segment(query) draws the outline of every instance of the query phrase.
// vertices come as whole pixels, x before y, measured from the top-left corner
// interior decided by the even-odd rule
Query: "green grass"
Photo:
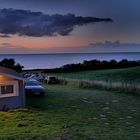
[[[103,70],[89,71],[76,72],[66,73],[58,73],[54,75],[65,77],[68,78],[78,79],[97,80],[108,81],[119,82],[117,81],[122,82],[131,82],[140,83],[140,67],[134,67],[132,68],[116,69],[107,70]]]
[[[81,89],[75,86],[65,85],[46,85],[46,90],[48,94],[41,98],[27,98],[27,107],[22,109],[12,110],[5,112],[0,112],[0,140],[14,140],[18,139],[39,140],[56,140],[60,139],[60,137],[71,140],[140,140],[140,118],[139,120],[140,112],[140,98],[136,96],[133,96],[120,93],[116,93],[102,90],[86,89]]]

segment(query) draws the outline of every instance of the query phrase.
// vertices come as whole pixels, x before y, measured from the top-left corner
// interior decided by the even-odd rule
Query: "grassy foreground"
[[[91,80],[95,80],[108,81],[119,82],[117,81],[122,82],[128,82],[132,83],[130,82],[140,83],[140,68],[139,66],[137,67],[128,68],[118,69],[104,70],[88,71],[77,72],[65,73],[59,73],[54,75],[65,77],[68,78],[79,79],[86,80],[84,79]]]
[[[140,118],[139,120],[140,113],[140,98],[138,97],[124,94],[90,89],[81,89],[77,87],[66,85],[47,85],[46,90],[48,94],[41,98],[28,98],[27,103],[27,107],[23,109],[11,110],[7,112],[0,112],[0,140],[14,140],[18,139],[39,140],[140,140]]]

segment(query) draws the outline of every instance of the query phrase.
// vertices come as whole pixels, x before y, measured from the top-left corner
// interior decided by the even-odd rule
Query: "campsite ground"
[[[140,100],[139,96],[134,96],[122,93],[116,93],[118,92],[100,90],[92,89],[83,89],[75,86],[69,85],[45,85],[47,94],[42,98],[27,98],[27,107],[23,109],[11,110],[7,112],[0,112],[0,139],[4,139],[3,138],[12,140],[19,139],[35,139],[40,140],[44,139],[51,140],[61,140],[59,139],[68,140],[105,140],[109,140],[107,139],[116,140],[140,140],[140,118],[139,120],[140,112]]]

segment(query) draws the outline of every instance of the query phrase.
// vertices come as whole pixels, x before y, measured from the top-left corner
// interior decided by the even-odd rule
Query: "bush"
[[[19,73],[23,71],[21,70],[25,67],[23,66],[22,66],[18,63],[16,63],[14,59],[8,59],[7,58],[3,59],[0,63],[0,67],[1,66],[12,69]]]

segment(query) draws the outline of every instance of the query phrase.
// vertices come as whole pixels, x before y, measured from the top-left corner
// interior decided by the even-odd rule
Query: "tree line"
[[[81,71],[96,70],[111,69],[122,68],[126,68],[131,67],[140,66],[140,60],[136,61],[129,61],[126,59],[120,60],[122,61],[117,61],[113,59],[113,60],[108,61],[104,60],[102,61],[94,59],[95,60],[91,60],[89,61],[85,60],[81,63],[73,64],[69,64],[63,65],[63,66],[59,68],[47,69],[35,69],[32,71],[37,70],[39,70],[45,73],[53,73],[70,72]],[[14,70],[19,73],[23,71],[24,66],[20,65],[22,64],[16,63],[16,61],[15,60],[10,58],[11,59],[9,59],[6,58],[1,61],[0,62],[0,66],[6,67]]]
[[[95,60],[86,61],[86,60],[82,62],[84,63],[73,64],[69,64],[63,65],[63,66],[59,68],[49,69],[44,69],[43,72],[53,73],[60,72],[68,72],[81,71],[96,70],[111,69],[121,68],[125,68],[137,66],[140,66],[140,60],[138,61],[129,61],[126,59],[124,59],[120,61],[113,60],[107,61],[103,60],[105,61],[102,61],[94,59]]]

